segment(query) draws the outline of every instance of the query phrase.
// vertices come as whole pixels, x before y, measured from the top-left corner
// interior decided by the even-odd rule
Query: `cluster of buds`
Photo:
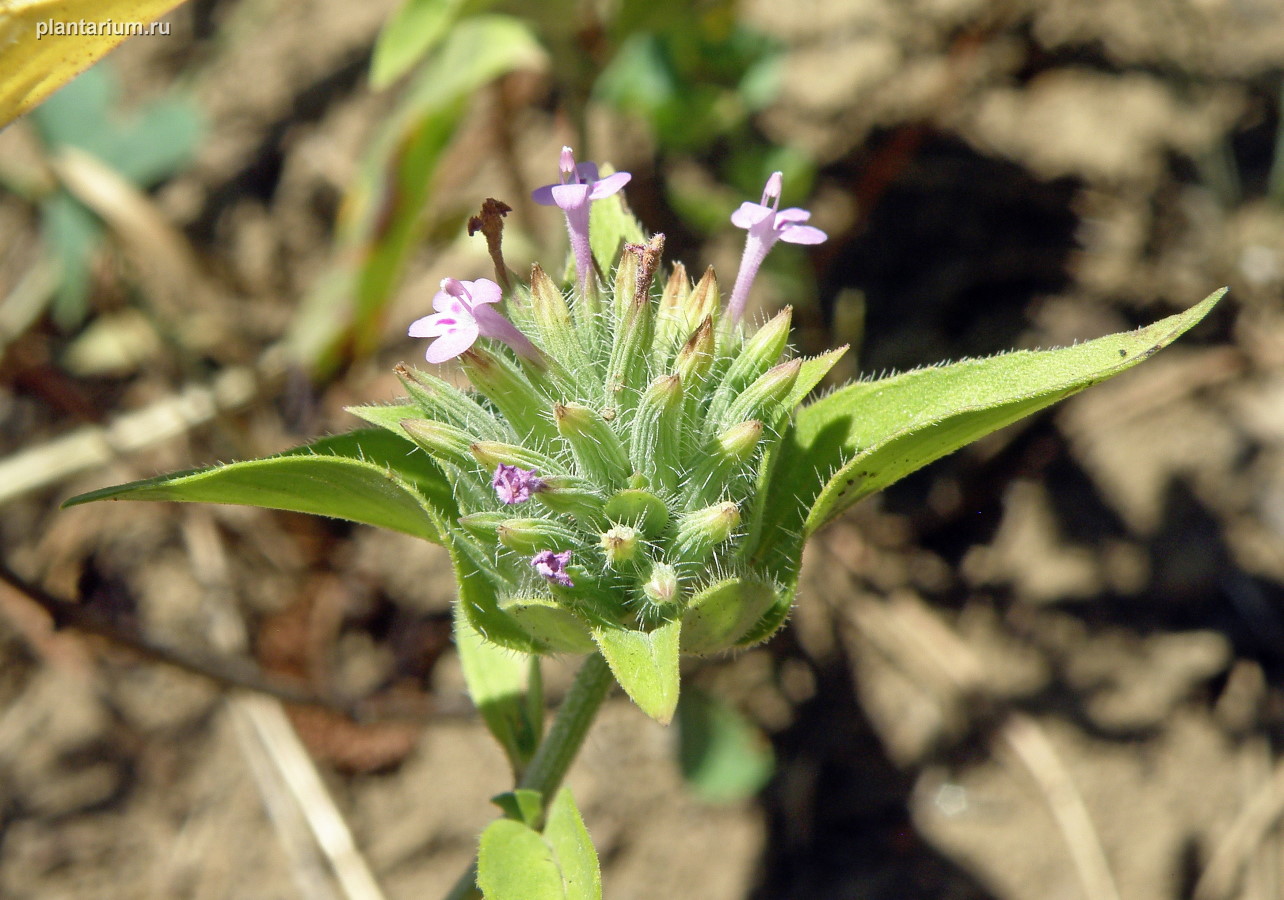
[[[562,158],[563,183],[536,190],[535,199],[564,209],[578,277],[566,292],[538,265],[503,298],[496,282],[445,280],[434,302],[436,312],[412,325],[410,335],[435,338],[426,355],[433,364],[457,357],[474,390],[465,393],[432,373],[401,366],[398,372],[420,415],[400,423],[406,434],[435,459],[452,483],[462,516],[445,524],[464,588],[465,611],[480,634],[518,650],[549,653],[590,651],[610,632],[651,633],[660,628],[679,629],[681,652],[706,654],[764,640],[784,622],[794,590],[755,562],[771,468],[782,463],[773,452],[792,412],[843,353],[843,349],[812,359],[789,358],[790,308],[748,333],[742,320],[745,297],[762,258],[777,239],[813,244],[825,238],[799,209],[777,211],[780,177],[774,174],[760,204],[745,203],[732,219],[750,232],[734,302],[724,308],[712,268],[693,283],[680,263],[659,279],[664,236],[621,246],[617,259],[594,262],[588,250],[589,203],[617,192],[629,179],[625,172],[599,179],[595,166],[575,163],[568,148]]]

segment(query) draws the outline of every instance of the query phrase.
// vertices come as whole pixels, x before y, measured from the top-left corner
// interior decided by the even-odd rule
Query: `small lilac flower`
[[[782,172],[775,172],[768,179],[760,203],[745,202],[730,216],[733,224],[748,231],[739,271],[727,309],[732,322],[737,322],[742,317],[748,294],[761,264],[770,250],[778,240],[799,244],[819,244],[827,239],[826,233],[814,227],[803,224],[810,218],[810,212],[799,207],[777,211],[782,184]]]
[[[462,354],[481,336],[503,341],[518,354],[537,361],[540,353],[519,330],[491,306],[502,299],[502,291],[497,283],[483,278],[468,282],[446,277],[441,283],[441,290],[435,294],[433,301],[434,314],[416,320],[409,327],[410,337],[436,338],[426,351],[426,360],[437,365]]]
[[[521,503],[530,499],[532,494],[544,489],[546,483],[538,477],[535,470],[526,470],[514,465],[501,464],[497,468],[492,483],[500,500],[504,503],[510,505]]]
[[[531,566],[542,576],[565,587],[573,587],[573,581],[564,569],[571,559],[572,551],[555,552],[551,550],[544,550],[534,555],[530,561]]]
[[[571,147],[562,147],[560,162],[561,183],[542,186],[532,192],[532,200],[542,205],[556,205],[564,212],[572,250],[575,260],[579,285],[582,291],[587,285],[593,264],[589,239],[590,206],[592,201],[603,199],[620,191],[632,178],[629,172],[618,172],[599,180],[597,166],[590,162],[576,164]]]

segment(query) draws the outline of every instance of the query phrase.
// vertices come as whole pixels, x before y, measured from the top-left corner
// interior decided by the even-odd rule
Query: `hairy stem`
[[[577,674],[551,726],[526,769],[517,787],[541,792],[545,808],[554,797],[579,750],[613,682],[609,667],[600,653],[594,653],[587,658]],[[482,896],[477,884],[477,864],[475,859],[447,896],[445,900],[479,900]]]

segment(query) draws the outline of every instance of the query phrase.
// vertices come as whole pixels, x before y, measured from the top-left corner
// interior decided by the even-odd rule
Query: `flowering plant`
[[[759,266],[776,240],[813,245],[827,238],[801,209],[779,210],[781,175],[770,176],[760,202],[742,204],[731,221],[748,232],[740,270],[726,307],[712,268],[692,284],[680,263],[660,278],[664,236],[646,237],[619,197],[628,174],[606,175],[562,150],[560,183],[535,190],[534,199],[564,210],[576,274],[562,287],[537,264],[524,284],[510,279],[499,249],[499,216],[481,217],[496,264],[496,280],[444,280],[430,315],[410,325],[410,336],[432,339],[425,352],[430,365],[457,359],[474,390],[462,391],[431,371],[398,366],[408,401],[351,410],[374,427],[334,437],[273,457],[165,476],[93,492],[68,502],[113,498],[243,503],[330,515],[410,533],[448,548],[459,584],[455,637],[473,700],[514,766],[516,789],[498,801],[507,815],[482,836],[479,863],[452,895],[495,898],[599,896],[597,864],[578,812],[559,784],[610,685],[617,681],[642,710],[662,723],[671,720],[679,696],[679,656],[712,654],[765,641],[785,623],[793,601],[804,542],[854,503],[951,451],[1134,365],[1175,339],[1209,312],[1222,293],[1152,326],[1059,350],[1013,353],[853,383],[806,401],[846,348],[805,359],[789,353],[790,309],[749,328],[744,311]],[[587,653],[588,657],[550,730],[544,733],[537,675],[540,655]]]

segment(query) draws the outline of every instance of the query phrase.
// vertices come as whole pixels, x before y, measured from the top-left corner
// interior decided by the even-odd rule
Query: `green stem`
[[[547,734],[541,742],[518,784],[518,788],[540,791],[545,808],[551,802],[580,748],[613,681],[609,666],[600,653],[594,653],[586,659],[576,676]],[[447,896],[445,900],[480,900],[481,894],[477,884],[477,864],[475,859]]]

